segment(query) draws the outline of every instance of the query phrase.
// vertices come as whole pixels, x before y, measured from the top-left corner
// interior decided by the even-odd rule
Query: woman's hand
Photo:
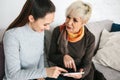
[[[72,57],[68,55],[65,55],[63,59],[64,59],[63,62],[64,60],[64,64],[66,68],[70,68],[75,70],[73,71],[76,71],[76,66],[74,61]]]
[[[68,71],[64,69],[59,67],[49,67],[51,68],[46,68],[47,76],[48,77],[53,78],[57,78],[61,73],[62,72],[66,72]]]

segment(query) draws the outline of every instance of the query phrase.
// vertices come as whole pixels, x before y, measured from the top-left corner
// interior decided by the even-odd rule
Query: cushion
[[[101,64],[105,66],[108,66],[119,71],[120,71],[120,32],[109,32],[105,29],[104,29],[101,36],[99,48],[96,54],[93,58],[93,62],[96,62]]]
[[[2,43],[0,43],[0,80],[2,80],[4,75],[4,52]]]
[[[114,23],[112,25],[111,32],[120,31],[120,24]]]
[[[91,22],[86,25],[89,30],[95,35],[95,53],[96,51],[97,50],[100,37],[101,33],[104,28],[108,30],[109,32],[111,29],[111,28],[113,21],[109,20],[101,20],[103,21],[99,21]]]

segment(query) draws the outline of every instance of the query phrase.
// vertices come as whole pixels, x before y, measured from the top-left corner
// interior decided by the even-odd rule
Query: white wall
[[[82,1],[88,2],[92,4],[93,11],[92,16],[90,20],[90,22],[94,21],[105,20],[103,19],[108,19],[112,20],[117,23],[120,23],[120,0],[84,0]],[[3,32],[3,29],[7,28],[10,23],[14,20],[19,13],[23,5],[26,0],[1,0],[0,5],[0,39],[1,41],[1,36]],[[53,27],[57,26],[58,24],[62,24],[64,22],[65,18],[65,11],[67,6],[74,1],[76,0],[51,0],[55,3],[56,7],[56,13],[54,22],[52,24]]]
[[[93,10],[91,20],[90,18],[90,22],[94,21],[98,21],[106,19],[108,19],[112,20],[117,23],[120,23],[120,0],[82,0],[85,2],[89,2],[91,5]],[[57,10],[55,20],[53,24],[56,26],[57,25],[60,23],[63,23],[65,19],[64,15],[65,17],[65,13],[66,7],[72,2],[76,0],[63,0],[63,2],[61,2],[57,0],[52,0],[55,4],[57,8]]]

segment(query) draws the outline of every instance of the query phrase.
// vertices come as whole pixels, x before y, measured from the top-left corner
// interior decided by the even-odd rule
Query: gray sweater
[[[46,77],[46,71],[44,65],[44,53],[43,55],[44,51],[44,32],[39,32],[41,33],[33,31],[30,26],[29,27],[27,23],[25,26],[11,29],[5,32],[5,34],[3,40],[5,55],[5,75],[6,75],[4,79],[5,80],[28,80],[41,78]]]

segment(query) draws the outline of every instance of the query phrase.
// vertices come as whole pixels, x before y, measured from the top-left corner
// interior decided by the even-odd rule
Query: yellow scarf
[[[68,36],[67,40],[71,42],[76,42],[82,39],[84,35],[84,27],[80,27],[82,28],[78,31],[80,32],[74,33],[72,33],[68,32]]]
[[[68,31],[67,40],[70,42],[76,42],[82,39],[84,35],[84,26],[80,28],[82,29],[78,30],[80,31],[78,32],[74,34],[75,33],[69,33]],[[65,26],[65,22],[64,24],[60,26],[60,31],[64,30]],[[66,36],[64,35],[63,35],[61,36]]]

